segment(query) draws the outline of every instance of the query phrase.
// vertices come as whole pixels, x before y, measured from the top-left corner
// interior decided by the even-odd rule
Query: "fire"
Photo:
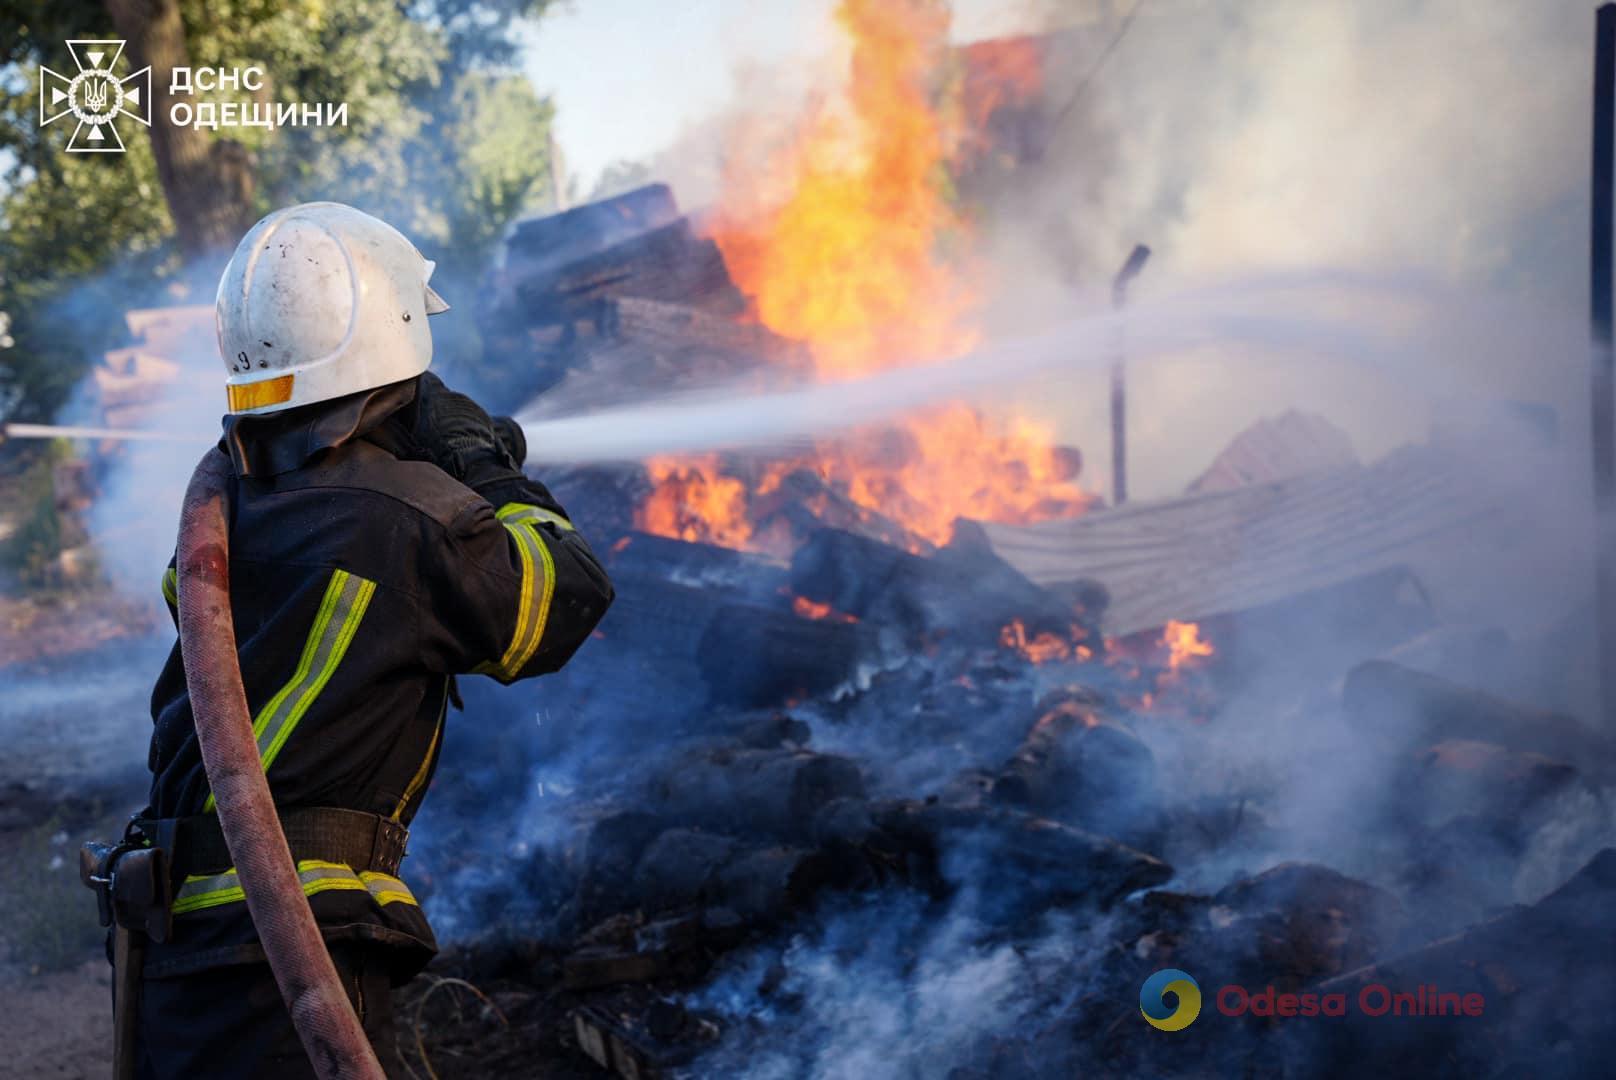
[[[954,196],[948,169],[972,146],[972,132],[986,122],[986,112],[963,109],[948,34],[950,14],[946,0],[841,0],[835,19],[852,46],[848,76],[840,95],[815,106],[760,171],[731,165],[711,231],[739,288],[753,299],[757,319],[777,334],[807,343],[819,378],[836,379],[966,351],[977,344],[982,267],[971,258],[972,229]],[[655,462],[651,477],[656,490],[641,511],[639,526],[652,532],[737,546],[766,544],[747,522],[749,500],[774,488],[784,474],[808,467],[851,504],[890,520],[927,544],[947,543],[956,517],[1023,523],[1080,513],[1091,501],[1078,485],[1079,454],[1055,444],[1050,431],[1025,418],[999,423],[963,403],[905,420],[890,431],[817,444],[809,454],[777,463],[745,482],[727,474],[717,458]],[[978,77],[1002,82],[1006,99],[1023,100],[1042,77],[1036,53],[1010,50]]]
[[[1105,637],[1102,661],[1116,683],[1119,702],[1137,712],[1205,719],[1217,712],[1217,701],[1211,661],[1218,652],[1200,624],[1170,619],[1159,633],[1140,633],[1121,638]]]
[[[1211,657],[1215,651],[1211,643],[1202,639],[1200,635],[1200,628],[1197,623],[1169,620],[1163,631],[1160,643],[1169,650],[1167,661],[1169,673],[1176,673],[1192,661]]]
[[[1070,661],[1082,662],[1092,658],[1092,650],[1082,642],[1086,635],[1082,628],[1075,625],[1071,627],[1067,637],[1048,630],[1040,631],[1029,638],[1027,628],[1021,619],[1014,619],[1000,630],[1000,644],[1021,654],[1035,664]]]
[[[801,617],[813,620],[829,619],[840,622],[855,623],[859,620],[854,616],[834,610],[830,604],[816,602],[799,595],[794,597],[792,605],[794,613]]]
[[[965,99],[972,149],[979,151],[991,149],[988,133],[995,113],[1002,108],[1016,108],[1036,99],[1042,86],[1045,60],[1043,50],[1036,38],[1020,37],[978,43],[965,48]]]
[[[953,405],[907,424],[898,439],[890,440],[879,462],[872,461],[868,445],[857,442],[821,445],[816,468],[858,505],[890,517],[935,545],[947,543],[956,517],[1018,523],[1079,514],[1090,501],[1075,482],[1082,460],[1075,450],[1055,445],[1047,429],[1021,417],[1000,428],[966,405]]]
[[[751,535],[751,526],[745,515],[746,493],[740,480],[718,474],[715,458],[708,457],[690,461],[656,458],[646,463],[654,491],[636,511],[636,526],[646,532],[691,541],[704,541],[732,547],[744,547]]]
[[[768,176],[785,178],[783,197],[746,173],[727,178],[736,198],[723,208],[715,235],[737,284],[755,299],[759,320],[779,334],[811,343],[818,370],[831,376],[863,373],[901,359],[916,359],[969,348],[976,339],[960,318],[973,299],[940,248],[962,239],[963,221],[949,201],[941,177],[955,133],[943,115],[931,106],[932,86],[946,58],[948,9],[934,0],[843,0],[835,17],[854,45],[845,102],[821,105],[804,122],[796,140],[769,165]]]

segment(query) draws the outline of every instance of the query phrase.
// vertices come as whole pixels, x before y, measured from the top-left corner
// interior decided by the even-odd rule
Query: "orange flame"
[[[757,318],[775,333],[807,343],[820,378],[836,379],[967,350],[977,343],[980,267],[970,258],[971,230],[954,197],[948,169],[985,116],[966,116],[948,38],[950,12],[946,0],[841,0],[835,19],[852,44],[849,74],[840,96],[813,107],[786,146],[769,156],[761,172],[731,163],[712,230],[736,284],[753,299]],[[725,475],[717,459],[655,462],[651,479],[658,488],[641,512],[639,527],[667,535],[739,546],[769,544],[746,523],[748,500],[772,490],[786,472],[809,467],[852,504],[895,522],[930,545],[948,542],[957,517],[1020,523],[1080,513],[1091,502],[1075,481],[1082,461],[1076,451],[1055,445],[1050,431],[1024,418],[998,424],[968,405],[956,404],[904,421],[892,431],[818,444],[808,456],[779,462],[745,484]],[[997,55],[977,78],[1005,83],[1008,99],[1022,100],[1042,76],[1037,50],[1013,49]]]
[[[844,110],[824,103],[807,118],[796,141],[770,163],[768,176],[786,178],[784,197],[770,203],[774,185],[735,171],[726,178],[732,198],[722,210],[715,235],[737,284],[755,299],[759,320],[779,334],[811,343],[819,371],[841,376],[882,367],[896,359],[933,356],[970,348],[975,339],[959,318],[973,300],[939,249],[962,236],[964,222],[946,197],[942,171],[953,135],[931,103],[932,86],[946,53],[948,8],[935,0],[843,0],[835,16],[854,44]]]
[[[1160,643],[1169,650],[1168,661],[1168,673],[1175,673],[1192,661],[1211,657],[1215,652],[1213,645],[1200,637],[1200,628],[1197,623],[1169,620],[1163,631]]]
[[[858,617],[834,610],[830,604],[816,602],[799,595],[793,598],[793,610],[798,616],[812,620],[830,619],[834,621],[852,623],[858,622]]]
[[[1014,619],[1001,629],[999,639],[1001,645],[1019,653],[1035,664],[1068,661],[1083,662],[1093,656],[1091,647],[1081,643],[1087,635],[1080,626],[1073,625],[1067,637],[1048,630],[1041,631],[1029,638],[1027,628],[1022,620]]]
[[[692,541],[704,541],[731,547],[744,547],[751,535],[751,526],[745,514],[746,492],[740,480],[718,474],[716,458],[706,457],[684,462],[668,458],[654,458],[646,464],[654,490],[637,510],[635,524],[642,531]]]

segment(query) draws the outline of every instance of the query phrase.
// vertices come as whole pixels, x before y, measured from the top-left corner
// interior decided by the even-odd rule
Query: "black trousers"
[[[268,1078],[292,1080],[315,1077],[268,964],[227,966],[176,978],[143,980],[139,1006],[136,1075],[143,1080],[169,1080],[173,1078]],[[330,949],[340,978],[387,1075],[403,1075],[396,1053],[390,981],[382,954],[359,945],[334,943]]]

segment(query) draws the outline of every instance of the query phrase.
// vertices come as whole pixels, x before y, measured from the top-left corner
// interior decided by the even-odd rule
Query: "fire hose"
[[[178,541],[178,617],[182,658],[202,759],[216,803],[219,821],[252,920],[296,1030],[318,1076],[325,1080],[385,1080],[385,1075],[340,982],[304,892],[261,765],[240,670],[230,601],[228,533],[231,470],[228,458],[215,447],[204,456],[194,472],[184,497]]]

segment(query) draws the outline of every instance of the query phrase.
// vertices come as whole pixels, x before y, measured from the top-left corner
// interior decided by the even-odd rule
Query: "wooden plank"
[[[125,312],[125,320],[133,337],[143,342],[147,351],[177,361],[206,358],[211,360],[216,355],[215,322],[214,306],[210,305],[186,305],[148,309],[133,309]]]
[[[1189,493],[1223,490],[1255,483],[1266,483],[1306,473],[1346,467],[1359,464],[1351,442],[1346,434],[1323,417],[1292,409],[1278,416],[1265,418],[1239,434],[1187,489]]]
[[[721,315],[738,315],[746,309],[746,300],[730,278],[722,255],[714,241],[697,236],[684,218],[554,270],[535,274],[514,284],[515,308],[511,316],[529,325],[565,321],[585,315],[588,302],[602,298],[630,296],[696,305]]]
[[[995,552],[1031,580],[1047,587],[1084,578],[1101,581],[1111,593],[1106,632],[1123,635],[1160,626],[1169,619],[1195,619],[1254,607],[1382,570],[1439,561],[1453,549],[1505,544],[1520,533],[1524,515],[1498,488],[1477,484],[1440,451],[1412,447],[1368,468],[1339,469],[1268,483],[1094,512],[1081,517],[1026,526],[984,525]]]

